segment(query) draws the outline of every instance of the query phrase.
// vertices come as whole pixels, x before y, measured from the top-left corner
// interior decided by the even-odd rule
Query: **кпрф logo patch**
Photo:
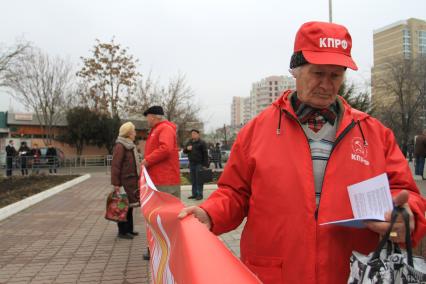
[[[365,165],[367,166],[371,163],[367,160],[368,153],[368,150],[367,145],[364,144],[364,140],[360,137],[354,137],[352,140],[352,148],[351,159],[360,162]]]

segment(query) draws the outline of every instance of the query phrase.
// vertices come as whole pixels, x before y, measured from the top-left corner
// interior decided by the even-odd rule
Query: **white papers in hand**
[[[353,219],[339,220],[331,222],[323,223],[321,225],[333,224],[338,225],[354,227],[364,227],[363,221],[372,220],[384,221],[384,214],[393,209],[392,197],[390,191],[389,182],[386,174],[385,173],[366,180],[359,183],[348,186],[348,192],[354,217]]]
[[[350,186],[348,186],[348,192],[354,216],[356,219],[365,218],[384,220],[384,215],[387,211],[391,211],[393,208],[392,197],[387,176],[385,173],[378,176]]]

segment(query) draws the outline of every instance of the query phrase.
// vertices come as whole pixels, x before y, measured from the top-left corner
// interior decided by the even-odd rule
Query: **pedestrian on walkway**
[[[214,164],[216,169],[221,168],[222,168],[221,159],[221,154],[220,143],[216,143],[215,147],[213,147],[211,151],[212,161]]]
[[[32,163],[32,174],[39,174],[40,164],[41,152],[38,146],[39,145],[35,143],[34,145],[33,143],[33,148],[31,149]]]
[[[138,153],[134,141],[136,137],[136,133],[134,124],[130,122],[126,122],[119,128],[119,134],[114,147],[111,168],[111,182],[117,194],[120,193],[126,193],[129,200],[129,205],[126,222],[118,222],[118,237],[124,239],[132,239],[139,233],[134,231],[133,218],[133,208],[139,205],[139,199],[138,182],[140,174],[140,164],[138,161]]]
[[[18,150],[18,153],[20,162],[21,172],[23,176],[28,175],[28,160],[30,156],[31,152],[30,154],[31,149],[28,147],[26,142],[24,141],[22,141],[20,146]]]
[[[416,244],[426,233],[425,203],[412,177],[407,161],[397,145],[392,131],[367,114],[352,108],[343,98],[337,95],[345,77],[346,68],[358,69],[351,57],[352,38],[345,27],[334,23],[309,22],[302,25],[297,34],[290,64],[291,72],[296,80],[296,90],[288,90],[250,122],[239,132],[226,167],[218,182],[218,188],[200,207],[194,206],[183,209],[179,215],[180,219],[192,213],[215,234],[221,234],[235,229],[247,218],[241,238],[241,261],[266,284],[281,283],[347,283],[349,275],[349,261],[352,251],[371,252],[375,249],[380,238],[389,228],[390,215],[385,216],[386,222],[365,222],[365,228],[355,228],[333,225],[319,225],[326,222],[354,218],[348,194],[348,186],[385,173],[388,178],[395,206],[404,206],[410,214],[410,229],[412,238]],[[403,221],[398,219],[391,237],[392,242],[405,243],[405,229]]]
[[[178,198],[181,196],[180,181],[180,175],[179,158],[176,133],[176,125],[164,118],[164,109],[160,106],[151,106],[143,113],[147,120],[150,131],[145,145],[144,158],[141,164],[145,166],[152,181],[158,190],[164,192],[171,194]],[[144,259],[150,259],[149,250],[148,253],[144,255]]]
[[[412,162],[413,161],[414,151],[414,139],[411,139],[408,144],[407,150],[408,158],[409,158],[409,162]]]
[[[48,146],[48,148],[46,152],[47,162],[48,160],[49,172],[50,174],[57,173],[58,158],[58,154],[56,149],[53,145],[49,143]]]
[[[13,140],[9,140],[9,144],[6,147],[6,175],[7,177],[11,177],[13,173],[13,160],[17,154],[17,152],[14,146],[14,144]]]
[[[183,150],[188,156],[189,161],[190,165],[190,175],[192,186],[192,195],[187,198],[199,200],[203,199],[203,184],[200,178],[200,171],[204,168],[209,166],[207,146],[205,142],[200,139],[200,132],[196,129],[191,129],[191,138],[186,144]]]
[[[415,175],[417,175],[421,176],[424,181],[425,179],[424,174],[424,170],[426,154],[426,129],[424,129],[422,134],[418,135],[415,140],[414,152],[415,160]]]

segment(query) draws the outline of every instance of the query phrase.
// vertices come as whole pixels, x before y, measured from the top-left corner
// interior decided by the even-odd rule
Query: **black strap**
[[[411,241],[409,221],[409,215],[405,208],[401,207],[394,207],[392,212],[390,226],[389,228],[379,243],[377,247],[372,256],[371,261],[380,257],[380,253],[388,242],[390,242],[390,234],[392,230],[398,216],[400,214],[402,215],[406,231],[405,238],[405,242],[407,253],[407,263],[413,267],[412,243]],[[394,243],[394,248],[395,252],[399,252],[400,250],[398,245]]]
[[[412,243],[410,231],[409,219],[409,215],[406,209],[402,207],[400,207],[401,213],[402,214],[405,225],[406,236],[405,237],[406,241],[405,242],[407,254],[407,263],[412,267],[414,267],[413,262]]]

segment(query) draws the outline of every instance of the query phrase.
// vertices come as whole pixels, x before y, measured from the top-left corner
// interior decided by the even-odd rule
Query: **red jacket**
[[[180,176],[179,159],[176,134],[176,125],[166,120],[160,122],[151,129],[145,145],[145,157],[144,157],[148,164],[147,170],[152,180],[155,185],[180,185]]]
[[[351,108],[343,99],[339,98],[344,109],[342,118],[337,129],[335,146],[331,153],[325,172],[319,208],[317,213],[314,189],[314,181],[310,148],[303,130],[299,123],[289,100],[290,91],[287,92],[243,128],[238,135],[225,169],[218,183],[219,188],[200,206],[210,214],[213,225],[212,230],[216,235],[235,229],[246,216],[247,221],[241,237],[241,260],[265,283],[300,283],[313,284],[318,283],[337,284],[346,283],[349,275],[349,260],[352,249],[366,254],[374,250],[379,239],[377,234],[367,229],[359,229],[337,226],[319,226],[320,223],[353,218],[347,190],[347,186],[386,172],[388,176],[392,194],[397,194],[402,188],[410,191],[409,204],[415,215],[416,228],[413,234],[414,241],[418,241],[426,233],[425,208],[424,200],[420,195],[406,161],[397,145],[392,132],[377,120],[364,113]],[[369,146],[356,147],[364,144],[354,143],[366,140]]]

